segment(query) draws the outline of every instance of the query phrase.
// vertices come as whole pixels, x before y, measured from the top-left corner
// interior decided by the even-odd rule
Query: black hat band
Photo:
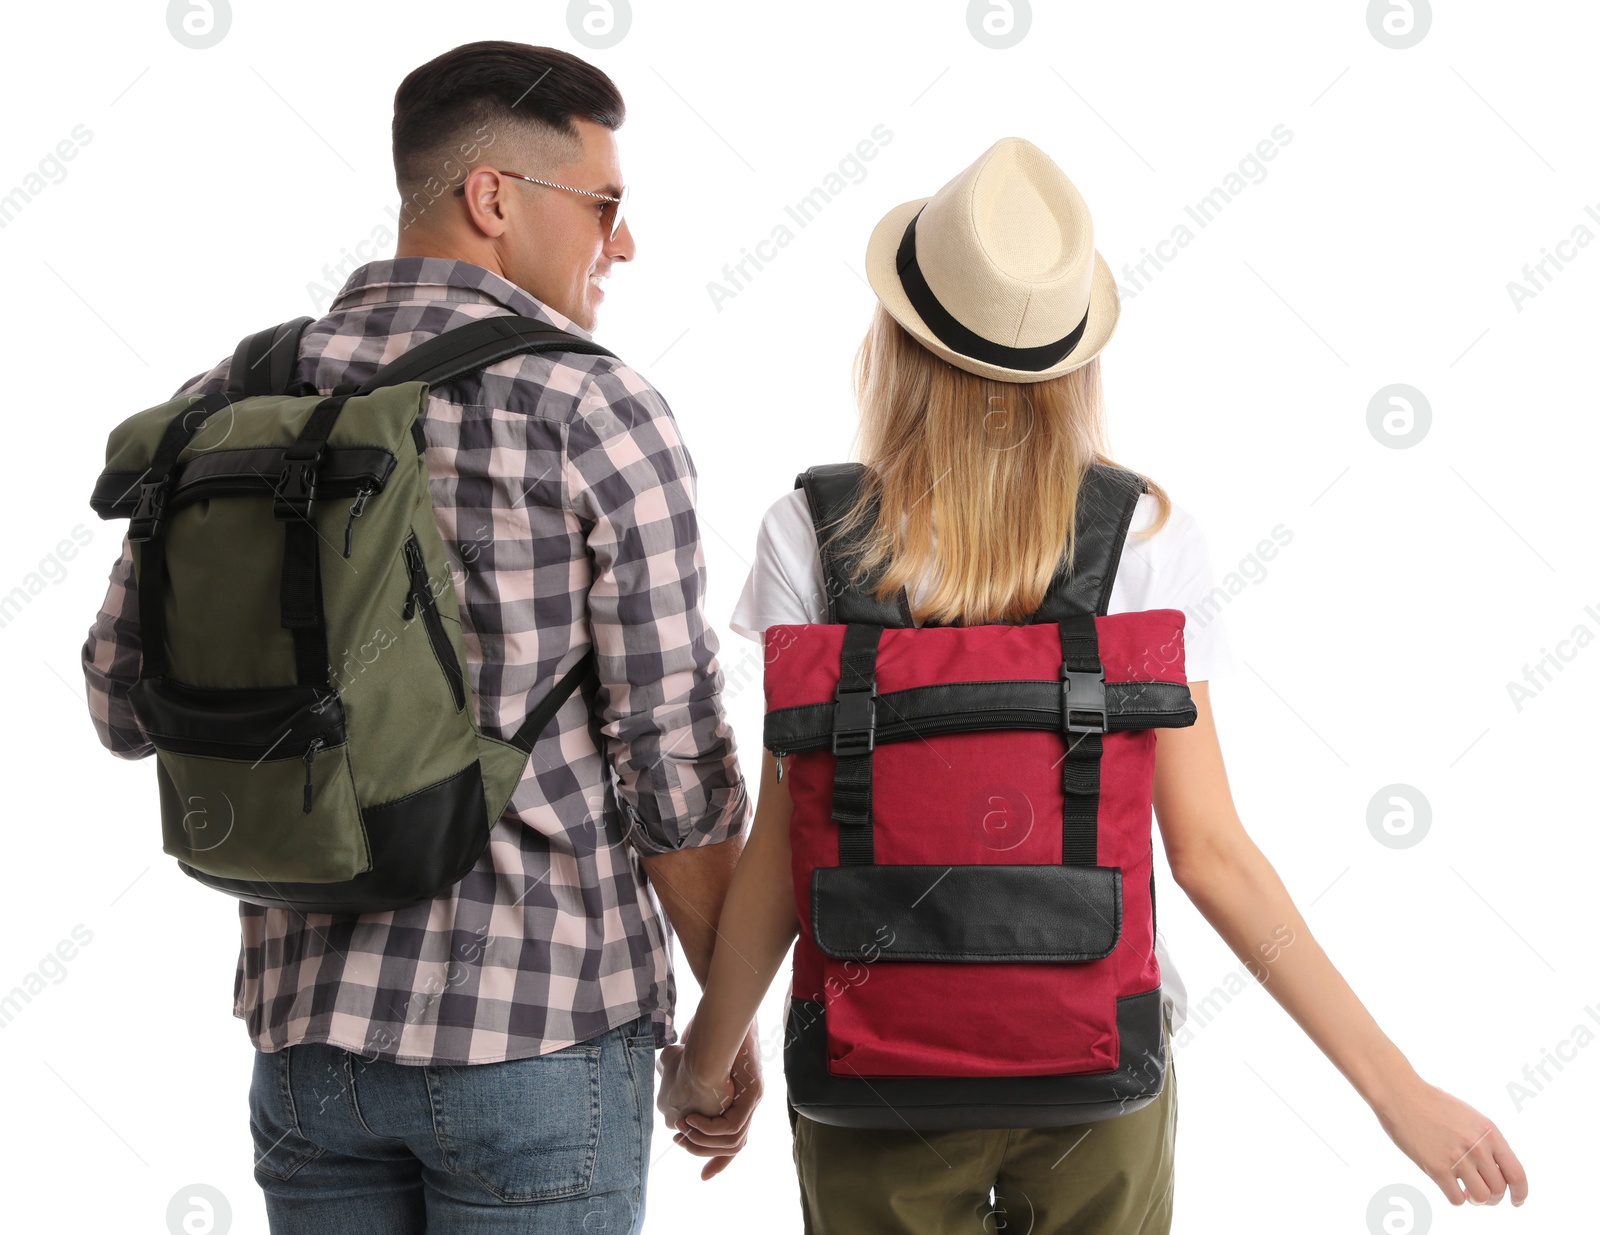
[[[997,366],[1032,372],[1048,369],[1066,357],[1081,339],[1087,325],[1088,309],[1073,331],[1057,341],[1030,348],[1010,347],[982,337],[961,324],[939,301],[930,288],[919,266],[916,255],[915,231],[920,209],[907,225],[897,253],[896,262],[902,286],[913,307],[937,339],[956,352]]]

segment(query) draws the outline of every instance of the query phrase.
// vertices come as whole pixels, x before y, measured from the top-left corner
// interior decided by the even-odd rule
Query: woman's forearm
[[[1419,1079],[1400,1049],[1386,1036],[1311,933],[1275,869],[1241,827],[1230,845],[1198,855],[1181,874],[1180,886],[1220,936],[1377,1113],[1386,1114],[1406,1087]]]
[[[788,832],[791,805],[786,786],[776,783],[772,755],[765,754],[763,781],[751,833],[732,878],[717,927],[717,938],[707,979],[696,1014],[684,1037],[684,1065],[690,1076],[709,1085],[726,1079],[760,1003],[786,957],[798,930],[792,886]]]

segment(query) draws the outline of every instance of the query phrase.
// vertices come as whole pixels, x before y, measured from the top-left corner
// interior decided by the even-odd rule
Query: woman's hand
[[[1475,1109],[1446,1092],[1414,1076],[1393,1100],[1373,1107],[1386,1133],[1441,1189],[1452,1204],[1498,1204],[1509,1185],[1513,1205],[1520,1205],[1529,1191],[1525,1171],[1494,1123]]]
[[[657,1067],[663,1079],[656,1103],[668,1124],[678,1129],[673,1140],[692,1154],[710,1159],[701,1172],[702,1181],[722,1172],[747,1142],[749,1121],[763,1093],[757,1025],[752,1020],[729,1073],[719,1082],[692,1075],[685,1043],[668,1046],[659,1053]],[[692,1023],[685,1036],[692,1036]]]
[[[1422,1080],[1379,1026],[1319,945],[1276,871],[1245,831],[1233,803],[1205,681],[1189,684],[1198,715],[1193,727],[1158,730],[1153,801],[1175,880],[1233,951],[1371,1106],[1387,1134],[1440,1188],[1453,1205],[1498,1203],[1509,1185],[1514,1205],[1520,1205],[1529,1191],[1524,1170],[1495,1125],[1480,1112]]]

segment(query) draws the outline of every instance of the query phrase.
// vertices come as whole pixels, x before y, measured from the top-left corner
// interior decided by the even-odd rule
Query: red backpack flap
[[[1160,1049],[1159,972],[1155,959],[1150,794],[1156,726],[1192,724],[1195,714],[1184,674],[1181,611],[1155,610],[1093,618],[1104,678],[1105,733],[1063,731],[1063,641],[1056,623],[883,629],[877,645],[870,780],[871,850],[866,860],[842,861],[841,824],[834,822],[836,756],[832,752],[845,624],[780,625],[766,630],[766,747],[789,755],[792,871],[799,920],[786,1065],[797,1110],[828,1122],[897,1127],[909,1108],[914,1126],[1048,1126],[1099,1117],[1159,1093],[1160,1077],[1134,1076],[1152,1032]],[[1069,865],[1063,856],[1068,738],[1099,744],[1093,861]]]

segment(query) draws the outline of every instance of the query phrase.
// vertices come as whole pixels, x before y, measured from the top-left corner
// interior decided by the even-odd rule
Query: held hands
[[[657,1069],[662,1079],[656,1102],[667,1123],[678,1130],[673,1139],[691,1154],[711,1159],[701,1171],[701,1180],[708,1180],[723,1170],[747,1141],[749,1120],[763,1093],[756,1022],[752,1021],[729,1074],[717,1082],[692,1075],[686,1063],[687,1046],[683,1042],[666,1047],[658,1055]],[[692,1023],[684,1034],[692,1035]]]
[[[1382,1126],[1391,1138],[1440,1188],[1452,1204],[1498,1204],[1509,1185],[1513,1205],[1521,1206],[1528,1193],[1526,1173],[1495,1124],[1466,1103],[1417,1077],[1392,1101],[1374,1109]]]

